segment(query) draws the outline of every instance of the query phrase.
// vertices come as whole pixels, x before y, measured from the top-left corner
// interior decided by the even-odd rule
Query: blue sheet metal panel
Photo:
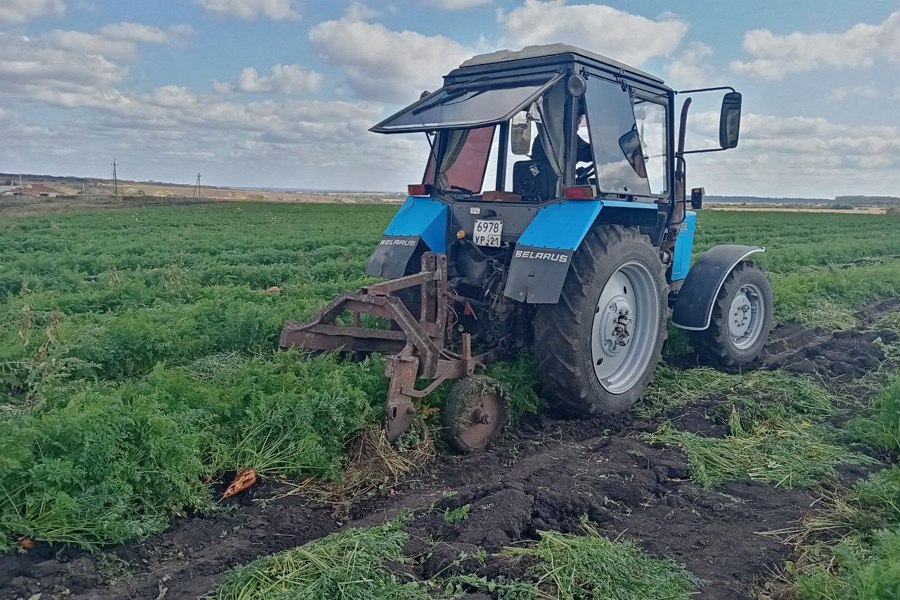
[[[517,245],[544,248],[575,250],[582,240],[600,212],[603,206],[603,202],[599,200],[570,200],[547,206],[540,210],[518,240]]]
[[[446,251],[446,238],[448,207],[443,203],[428,197],[409,196],[400,208],[384,232],[384,236],[420,236],[432,252],[442,253]]]
[[[687,211],[683,222],[676,238],[672,268],[672,281],[683,280],[687,275],[689,271],[696,225],[696,212],[692,211]]]
[[[604,206],[620,208],[657,210],[656,204],[644,203],[594,199],[596,200],[569,200],[549,205],[540,210],[519,239],[516,245],[544,248],[575,250],[585,236]]]

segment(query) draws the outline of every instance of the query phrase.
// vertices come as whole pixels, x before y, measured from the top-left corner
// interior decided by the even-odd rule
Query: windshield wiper
[[[412,110],[410,114],[415,115],[420,114],[435,107],[440,106],[467,94],[468,90],[464,87],[463,88],[445,92],[443,96],[430,103],[426,103]]]
[[[447,187],[451,190],[458,191],[471,196],[476,194],[475,193],[475,192],[464,187],[455,185],[451,185]]]

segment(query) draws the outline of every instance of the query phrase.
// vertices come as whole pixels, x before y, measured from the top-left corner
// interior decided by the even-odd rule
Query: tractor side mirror
[[[740,126],[742,95],[738,92],[729,92],[724,95],[721,108],[719,130],[719,141],[721,149],[727,149],[734,148],[738,145]]]
[[[691,208],[695,210],[702,209],[703,202],[703,198],[705,194],[705,190],[702,186],[697,188],[692,188],[691,193]]]
[[[525,111],[521,111],[511,118],[510,136],[511,150],[514,155],[519,156],[523,156],[528,155],[531,149],[531,124]]]

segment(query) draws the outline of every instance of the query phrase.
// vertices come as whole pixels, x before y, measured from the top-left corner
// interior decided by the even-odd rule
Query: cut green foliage
[[[835,495],[829,498],[824,506],[807,517],[799,534],[804,549],[801,562],[791,566],[798,598],[804,600],[894,600],[900,592],[900,468],[894,466],[877,472],[867,479],[856,483],[846,496]]]
[[[689,599],[697,582],[691,574],[672,560],[655,558],[646,554],[636,545],[627,541],[611,541],[599,534],[593,526],[585,522],[583,526],[585,535],[572,535],[555,532],[540,532],[541,540],[530,548],[507,548],[509,554],[539,559],[530,572],[537,582],[532,597],[569,599],[586,598],[602,598],[612,600],[668,600]]]
[[[731,480],[749,479],[783,487],[809,487],[826,478],[835,478],[837,474],[835,467],[842,464],[863,464],[876,462],[869,458],[853,452],[831,441],[834,436],[823,426],[796,419],[786,420],[776,419],[752,423],[748,430],[743,427],[739,413],[734,409],[729,420],[730,434],[723,438],[712,438],[678,430],[667,424],[648,437],[651,441],[676,445],[684,451],[690,461],[692,478],[704,487],[714,487]]]
[[[782,371],[770,371],[762,370],[736,375],[729,374],[706,367],[680,370],[661,365],[658,369],[654,380],[635,409],[641,416],[654,417],[663,414],[667,411],[704,398],[723,400],[722,404],[728,408],[733,403],[738,403],[754,418],[766,418],[790,415],[825,415],[832,411],[832,397],[826,389],[806,378],[788,374]]]
[[[468,519],[471,507],[471,504],[466,504],[454,509],[445,509],[444,516],[444,521],[448,524],[453,524]]]
[[[384,565],[388,561],[404,562],[402,548],[408,538],[400,522],[391,522],[381,526],[346,530],[306,544],[297,548],[263,558],[231,571],[215,596],[219,600],[319,600],[329,598],[348,600],[377,598],[381,600],[410,600],[431,598],[418,582],[403,582]]]
[[[537,392],[537,385],[534,374],[534,365],[531,355],[524,352],[507,361],[489,364],[485,371],[485,374],[499,381],[504,392],[507,403],[506,409],[508,418],[539,412],[542,404]]]
[[[828,564],[820,563],[810,567],[798,575],[795,583],[798,600],[896,600],[900,595],[900,528],[877,531],[868,544],[858,539],[846,539],[834,546],[832,559]]]
[[[867,445],[880,451],[896,454],[900,452],[900,377],[893,377],[882,391],[876,395],[870,415],[856,419],[850,424],[850,437],[856,441]]]

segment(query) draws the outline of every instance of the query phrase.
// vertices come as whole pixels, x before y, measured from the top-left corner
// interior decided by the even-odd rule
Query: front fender
[[[736,245],[718,245],[704,252],[691,267],[681,288],[673,311],[672,322],[679,328],[691,330],[706,330],[709,326],[716,299],[727,277],[738,264],[752,254],[764,252],[764,248],[756,246]]]

